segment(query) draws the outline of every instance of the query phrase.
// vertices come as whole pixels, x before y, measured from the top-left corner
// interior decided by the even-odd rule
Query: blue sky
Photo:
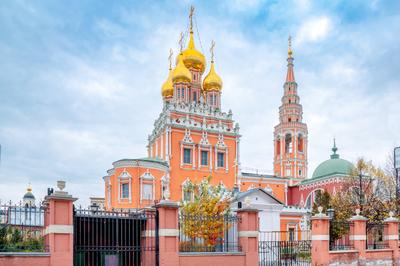
[[[146,139],[162,106],[160,88],[167,75],[169,48],[176,50],[179,33],[187,30],[189,6],[194,3],[196,10],[196,23],[200,37],[196,37],[196,45],[209,58],[208,48],[212,39],[216,41],[216,68],[224,82],[222,104],[225,111],[232,109],[235,119],[240,123],[243,136],[241,144],[241,159],[244,166],[271,170],[273,150],[273,127],[278,121],[278,112],[286,68],[287,36],[292,34],[295,63],[295,74],[304,111],[304,121],[309,125],[309,174],[322,161],[329,158],[332,139],[336,137],[340,155],[353,162],[361,155],[382,166],[395,145],[400,145],[400,80],[398,72],[400,68],[400,48],[398,37],[400,30],[400,1],[314,1],[310,0],[272,1],[244,0],[226,1],[23,1],[2,1],[0,8],[0,141],[2,147],[2,159],[0,167],[0,199],[21,199],[26,186],[30,181],[38,198],[42,198],[48,186],[54,186],[56,179],[66,179],[68,190],[85,202],[90,195],[103,196],[103,182],[101,178],[114,160],[146,156]]]

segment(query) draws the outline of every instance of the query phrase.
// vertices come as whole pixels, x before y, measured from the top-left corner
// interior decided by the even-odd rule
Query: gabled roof
[[[285,205],[283,203],[275,197],[267,192],[263,189],[259,188],[254,188],[247,191],[241,192],[239,192],[233,200],[234,201],[240,201],[238,200],[243,199],[248,196],[259,191],[263,193],[274,200],[275,201],[279,204]]]

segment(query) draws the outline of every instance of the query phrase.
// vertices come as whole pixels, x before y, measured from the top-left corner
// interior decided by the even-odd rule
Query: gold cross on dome
[[[211,61],[214,61],[214,54],[215,42],[216,41],[212,40],[210,49],[211,57]]]
[[[193,16],[194,12],[194,8],[193,4],[190,8],[189,16],[190,24],[190,30],[192,30],[193,26]]]
[[[169,69],[173,68],[172,67],[172,61],[173,51],[171,48],[170,51],[168,58],[169,62]]]
[[[180,52],[182,52],[183,48],[183,40],[184,36],[182,31],[180,34],[179,44],[180,48]]]
[[[291,35],[289,35],[288,42],[288,55],[291,59],[293,53],[292,50],[292,39]]]

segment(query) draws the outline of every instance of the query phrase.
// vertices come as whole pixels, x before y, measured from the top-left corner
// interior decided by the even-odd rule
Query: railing
[[[25,205],[21,203],[17,204],[10,203],[0,205],[0,252],[44,252],[48,250],[44,243],[44,237],[43,233],[44,229],[44,219],[45,209],[41,206]]]
[[[259,266],[286,265],[292,265],[307,266],[311,265],[311,231],[296,231],[263,231],[259,232]]]
[[[342,222],[331,220],[330,223],[330,250],[334,251],[339,250],[349,250],[354,249],[354,240],[349,236],[353,235],[353,229],[354,227],[352,222],[347,222],[349,221]]]
[[[157,211],[152,209],[131,209],[107,211],[96,208],[84,209],[74,207],[74,265],[108,265],[107,261],[113,265],[122,265],[126,266],[143,265],[157,265],[158,257],[158,224]]]
[[[237,252],[242,250],[238,243],[238,235],[237,224],[239,220],[239,217],[235,215],[217,215],[213,216],[199,215],[186,215],[180,214],[179,219],[180,239],[179,248],[180,252]]]
[[[366,226],[366,248],[369,249],[382,249],[389,248],[389,246],[388,241],[384,239],[385,232],[387,232],[386,227],[387,229],[387,224],[377,223],[368,222]]]

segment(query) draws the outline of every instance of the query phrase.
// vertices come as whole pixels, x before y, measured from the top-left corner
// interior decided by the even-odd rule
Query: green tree
[[[330,194],[326,191],[317,190],[315,193],[315,198],[312,210],[312,214],[314,215],[320,213],[318,212],[318,208],[319,206],[323,207],[323,209],[322,213],[326,213],[326,212],[330,207],[330,202],[331,198]]]

